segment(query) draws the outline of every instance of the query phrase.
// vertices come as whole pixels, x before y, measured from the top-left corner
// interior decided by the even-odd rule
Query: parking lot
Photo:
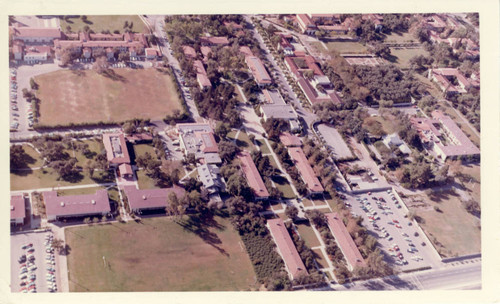
[[[58,254],[52,255],[54,262],[51,262],[51,254],[46,252],[46,238],[52,234],[52,232],[32,232],[26,233],[11,235],[11,292],[43,292],[56,291],[60,281],[59,276]],[[23,261],[19,262],[21,255],[26,255],[27,261]],[[51,286],[55,287],[52,290]]]
[[[352,213],[363,217],[363,225],[368,229],[370,234],[377,238],[380,248],[385,256],[385,260],[392,266],[401,271],[430,266],[431,267],[436,267],[440,264],[440,260],[434,249],[421,234],[416,222],[405,218],[406,212],[406,208],[400,204],[391,190],[384,191],[370,192],[354,195],[348,195],[346,201],[350,208]]]

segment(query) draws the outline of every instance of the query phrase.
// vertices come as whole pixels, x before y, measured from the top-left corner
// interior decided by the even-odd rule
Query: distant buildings
[[[61,31],[57,28],[44,28],[22,27],[10,27],[12,34],[13,40],[18,40],[23,42],[27,44],[53,44],[55,39],[61,39],[62,35]]]
[[[367,266],[357,247],[343,222],[341,217],[336,213],[327,213],[325,215],[327,219],[328,226],[333,235],[338,246],[342,252],[346,260],[349,270],[352,271],[357,267],[362,267]]]
[[[239,153],[237,157],[240,162],[240,166],[244,174],[249,185],[252,189],[257,200],[264,200],[269,198],[269,193],[252,159],[250,154],[245,151]]]
[[[163,210],[167,207],[170,193],[174,193],[180,199],[184,195],[185,191],[184,189],[178,186],[174,186],[170,188],[156,189],[138,189],[134,186],[124,186],[123,189],[127,197],[128,203],[132,212],[136,212],[158,210]]]
[[[51,191],[42,193],[46,208],[46,212],[48,221],[55,221],[63,218],[80,217],[103,216],[110,213],[110,206],[107,190],[99,190],[94,194],[78,195],[58,196],[57,191]]]
[[[11,195],[10,202],[10,224],[13,225],[23,225],[25,220],[26,214],[25,203],[25,199],[23,195]]]
[[[191,153],[195,154],[196,159],[200,159],[205,163],[209,164],[213,163],[217,164],[222,162],[218,154],[218,147],[213,134],[213,131],[209,124],[201,123],[183,123],[181,124],[177,124],[177,128],[181,145],[182,148],[186,156]]]
[[[444,162],[448,159],[456,159],[462,157],[469,157],[476,158],[480,156],[480,151],[459,128],[452,119],[447,116],[440,111],[432,111],[432,119],[428,118],[422,118],[414,117],[410,119],[413,126],[418,132],[425,148],[429,150],[434,151],[439,159]]]
[[[212,86],[202,62],[203,61],[197,60],[196,59],[193,63],[193,67],[195,68],[197,81],[199,85],[202,90],[210,88]]]
[[[460,93],[466,93],[472,87],[471,83],[458,69],[452,68],[441,68],[437,69],[429,69],[428,74],[428,78],[436,82],[440,88],[444,93],[447,96]]]
[[[306,268],[298,253],[296,248],[288,232],[282,219],[272,219],[267,221],[267,226],[277,246],[278,252],[283,259],[289,276],[292,280],[302,275],[307,275],[308,273]]]
[[[289,147],[288,152],[300,174],[302,179],[306,185],[308,190],[310,194],[320,194],[324,192],[324,188],[321,184],[303,151],[301,147]]]

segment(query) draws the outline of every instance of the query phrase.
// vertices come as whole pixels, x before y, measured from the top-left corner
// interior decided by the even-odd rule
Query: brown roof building
[[[255,195],[255,199],[266,199],[270,196],[260,174],[255,165],[252,159],[250,154],[245,151],[238,154],[238,160],[239,158],[241,168],[244,174],[249,185],[252,189]]]
[[[170,193],[175,193],[179,199],[184,195],[185,191],[182,187],[176,186],[170,188],[156,189],[138,189],[134,186],[124,186],[123,189],[127,197],[129,206],[132,211],[150,210],[159,209],[165,209],[167,206]]]
[[[290,277],[292,280],[296,278],[301,275],[307,275],[308,273],[303,262],[300,257],[294,244],[288,232],[282,219],[272,219],[267,221],[267,226],[277,246],[278,251],[285,263],[285,265]]]
[[[13,34],[13,40],[20,40],[26,43],[52,43],[56,39],[60,39],[62,35],[61,36],[61,31],[57,28],[45,28],[23,27],[10,27]]]
[[[187,59],[196,59],[197,55],[195,50],[194,48],[190,46],[184,45],[183,47],[182,45],[183,51]]]
[[[272,83],[272,79],[271,78],[266,70],[265,66],[262,63],[258,57],[252,56],[245,56],[245,61],[247,65],[252,73],[258,86],[261,87],[266,86]]]
[[[288,132],[283,132],[279,137],[282,144],[286,147],[300,147],[302,146],[302,142],[300,138],[296,136],[291,134]]]
[[[16,225],[20,224],[20,225],[24,224],[24,222],[26,215],[25,203],[25,199],[23,195],[11,195],[10,204],[10,223]]]
[[[434,80],[439,86],[443,92],[447,95],[461,93],[466,93],[470,89],[471,85],[469,81],[458,69],[452,68],[441,68],[437,69],[429,69],[428,78]],[[456,80],[457,85],[452,84]]]
[[[215,37],[211,36],[213,37],[200,37],[200,43],[205,46],[229,45],[229,42],[227,38],[228,37]]]
[[[51,222],[60,218],[71,217],[96,216],[102,216],[107,214],[110,212],[110,208],[108,194],[106,190],[99,190],[94,194],[61,196],[58,196],[57,191],[42,192],[46,208],[47,219]]]
[[[301,147],[288,147],[288,152],[297,168],[302,178],[308,189],[311,194],[318,194],[323,193],[324,189],[321,184],[309,162],[303,151]]]
[[[124,163],[130,163],[130,159],[128,151],[123,133],[104,133],[103,136],[103,143],[106,150],[107,159],[111,166],[117,166]]]
[[[325,215],[328,221],[328,225],[334,237],[346,260],[348,265],[349,270],[352,271],[356,267],[362,267],[367,266],[365,262],[352,238],[346,228],[341,218],[337,213],[327,213]]]

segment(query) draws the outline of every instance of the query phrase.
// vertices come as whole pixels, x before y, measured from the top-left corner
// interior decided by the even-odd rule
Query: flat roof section
[[[13,219],[20,219],[20,218],[24,219],[26,216],[25,204],[25,200],[23,195],[12,195],[10,201],[10,218]]]
[[[123,133],[104,133],[103,136],[103,143],[105,147],[106,151],[107,159],[110,163],[115,164],[130,163],[130,158]]]
[[[46,212],[47,216],[74,216],[79,215],[83,216],[87,214],[93,214],[110,213],[110,207],[107,190],[98,190],[95,194],[61,196],[58,196],[57,191],[42,192],[46,208]]]

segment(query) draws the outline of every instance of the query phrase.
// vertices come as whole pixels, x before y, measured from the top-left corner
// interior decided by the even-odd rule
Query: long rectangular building
[[[130,158],[126,144],[124,134],[122,133],[104,133],[103,136],[103,143],[106,151],[107,159],[111,166],[118,166],[124,163],[130,163]]]
[[[306,268],[298,253],[296,248],[288,232],[282,219],[272,219],[267,221],[267,226],[277,246],[278,251],[285,263],[285,265],[290,277],[292,280],[296,278],[301,275],[307,275],[308,273]]]
[[[324,192],[324,188],[321,184],[303,151],[301,147],[289,147],[288,151],[302,178],[311,194],[319,194]]]
[[[176,186],[170,188],[156,189],[137,189],[136,186],[131,185],[129,186],[124,186],[123,189],[127,197],[130,208],[133,212],[145,210],[165,209],[167,206],[170,193],[175,193],[179,199],[184,195],[185,191],[182,187]]]
[[[24,222],[26,215],[25,203],[25,199],[23,195],[12,195],[10,201],[10,223],[16,225],[20,225],[24,224]]]
[[[94,194],[61,196],[58,196],[57,191],[42,192],[46,208],[47,219],[50,221],[58,220],[59,218],[93,216],[100,216],[107,215],[110,211],[110,206],[107,190],[99,190]]]
[[[266,86],[272,83],[271,77],[269,75],[264,66],[258,57],[252,56],[245,56],[245,61],[253,75],[258,86],[261,87]]]
[[[250,187],[253,189],[256,199],[266,199],[269,197],[269,193],[252,159],[250,154],[245,151],[238,154],[238,160],[239,158],[241,168],[245,176]]]
[[[325,215],[327,219],[328,225],[334,237],[346,260],[348,265],[349,270],[352,271],[356,267],[362,267],[367,266],[357,247],[344,224],[341,217],[336,213],[327,213]]]

